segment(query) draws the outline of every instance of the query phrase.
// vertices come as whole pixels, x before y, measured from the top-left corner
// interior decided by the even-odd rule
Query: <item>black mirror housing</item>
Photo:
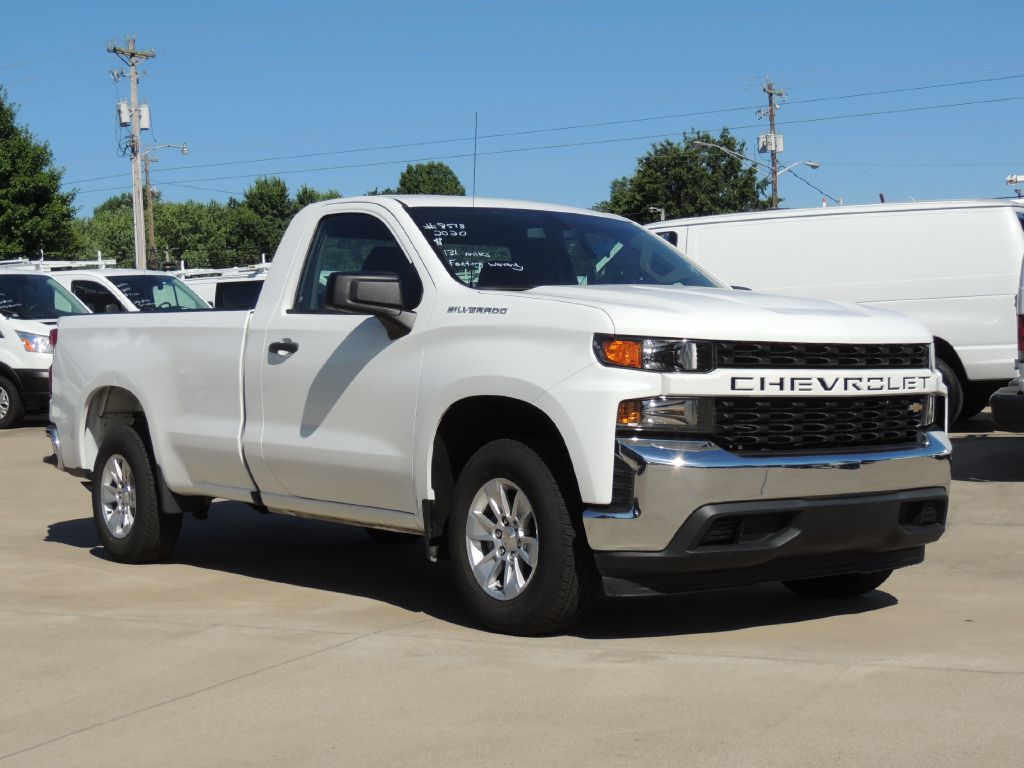
[[[403,310],[400,280],[397,275],[390,273],[355,273],[337,272],[330,275],[326,284],[325,305],[326,309],[381,316],[396,316]]]
[[[328,276],[324,301],[325,308],[334,311],[373,315],[379,318],[392,339],[406,334],[411,330],[416,313],[404,311],[400,277],[393,273],[334,272]]]

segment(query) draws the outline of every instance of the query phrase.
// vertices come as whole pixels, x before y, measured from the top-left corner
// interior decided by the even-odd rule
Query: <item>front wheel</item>
[[[846,598],[859,596],[876,589],[892,574],[891,569],[872,573],[854,573],[815,578],[785,581],[781,582],[789,589],[799,595],[817,598]]]
[[[138,433],[129,426],[118,426],[111,430],[103,440],[94,466],[92,485],[94,521],[103,546],[114,560],[129,563],[143,563],[161,560],[169,554],[179,536],[183,514],[164,514],[160,511],[155,475],[147,447]]]
[[[550,468],[534,450],[520,441],[504,439],[485,444],[470,458],[456,482],[449,522],[449,545],[457,588],[464,601],[485,625],[502,632],[525,635],[556,632],[570,626],[586,609],[597,582],[591,553],[578,526],[574,523],[561,489]]]

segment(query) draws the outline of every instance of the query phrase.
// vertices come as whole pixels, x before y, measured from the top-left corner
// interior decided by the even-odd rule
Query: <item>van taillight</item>
[[[1024,370],[1024,315],[1017,315],[1018,357],[1022,370]]]
[[[49,341],[51,346],[51,350],[54,350],[56,346],[58,337],[58,328],[54,328],[49,331]],[[52,362],[48,370],[48,392],[51,398],[52,396],[53,389],[52,382]]]

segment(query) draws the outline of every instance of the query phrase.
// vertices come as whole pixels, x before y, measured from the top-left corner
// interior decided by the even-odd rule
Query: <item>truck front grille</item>
[[[915,443],[925,424],[927,409],[925,396],[900,396],[893,397],[787,398],[716,398],[713,438],[724,449],[737,452],[749,452],[819,450],[841,450]]]
[[[717,367],[722,368],[832,368],[859,369],[912,368],[929,368],[929,344],[855,344],[833,343],[822,344],[765,342],[718,341],[715,344]]]

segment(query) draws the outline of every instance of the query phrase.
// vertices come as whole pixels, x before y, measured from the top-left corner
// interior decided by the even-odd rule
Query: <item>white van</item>
[[[1018,348],[1016,364],[1018,376],[1007,386],[999,389],[992,395],[990,402],[992,417],[996,427],[1003,431],[1024,432],[1024,267],[1022,267],[1017,298],[1017,344]]]
[[[181,280],[165,272],[144,270],[114,268],[97,270],[64,270],[51,272],[49,276],[67,288],[94,313],[209,309],[209,305]]]
[[[12,428],[19,424],[26,412],[45,411],[49,401],[48,373],[52,359],[51,330],[56,327],[58,318],[67,315],[88,313],[88,309],[67,290],[48,275],[13,270],[0,275],[0,429]]]
[[[925,323],[934,333],[938,363],[949,388],[949,418],[969,417],[984,408],[993,392],[1013,376],[1012,362],[1016,353],[1016,321],[1014,303],[1024,252],[1024,205],[1014,201],[979,200],[865,205],[825,208],[778,210],[672,220],[648,225],[722,280],[735,285],[766,292],[849,301],[900,311]]]
[[[269,264],[261,264],[249,267],[234,267],[219,269],[191,269],[178,271],[174,273],[207,302],[217,309],[253,309],[268,273]]]

